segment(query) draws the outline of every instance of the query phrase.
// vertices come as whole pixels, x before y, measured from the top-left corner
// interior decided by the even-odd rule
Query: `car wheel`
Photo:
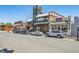
[[[61,35],[57,35],[57,38],[61,38]]]
[[[46,34],[47,37],[49,37],[49,34]]]
[[[41,34],[38,35],[41,36]]]
[[[64,37],[59,37],[62,38]]]

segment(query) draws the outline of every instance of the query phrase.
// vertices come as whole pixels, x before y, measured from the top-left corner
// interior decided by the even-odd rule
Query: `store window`
[[[58,27],[58,30],[60,30],[60,27]]]

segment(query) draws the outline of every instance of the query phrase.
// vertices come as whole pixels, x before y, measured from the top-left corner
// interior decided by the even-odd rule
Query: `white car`
[[[31,35],[35,35],[40,36],[44,34],[40,31],[36,31],[38,30],[30,32]]]
[[[60,31],[54,31],[56,30],[48,32],[47,31],[46,36],[52,36],[60,38],[63,38],[65,36],[64,32]]]

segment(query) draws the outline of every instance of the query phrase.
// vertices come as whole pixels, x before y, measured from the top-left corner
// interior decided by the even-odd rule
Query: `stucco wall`
[[[77,28],[76,24],[72,24],[71,27],[71,36],[77,36]]]

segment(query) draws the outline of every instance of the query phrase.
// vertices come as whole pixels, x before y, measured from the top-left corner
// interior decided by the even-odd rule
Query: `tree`
[[[6,23],[6,26],[11,26],[13,24],[11,23]]]
[[[5,23],[1,22],[0,25],[5,25]]]
[[[0,25],[9,26],[13,25],[11,24],[13,23],[0,23]]]

